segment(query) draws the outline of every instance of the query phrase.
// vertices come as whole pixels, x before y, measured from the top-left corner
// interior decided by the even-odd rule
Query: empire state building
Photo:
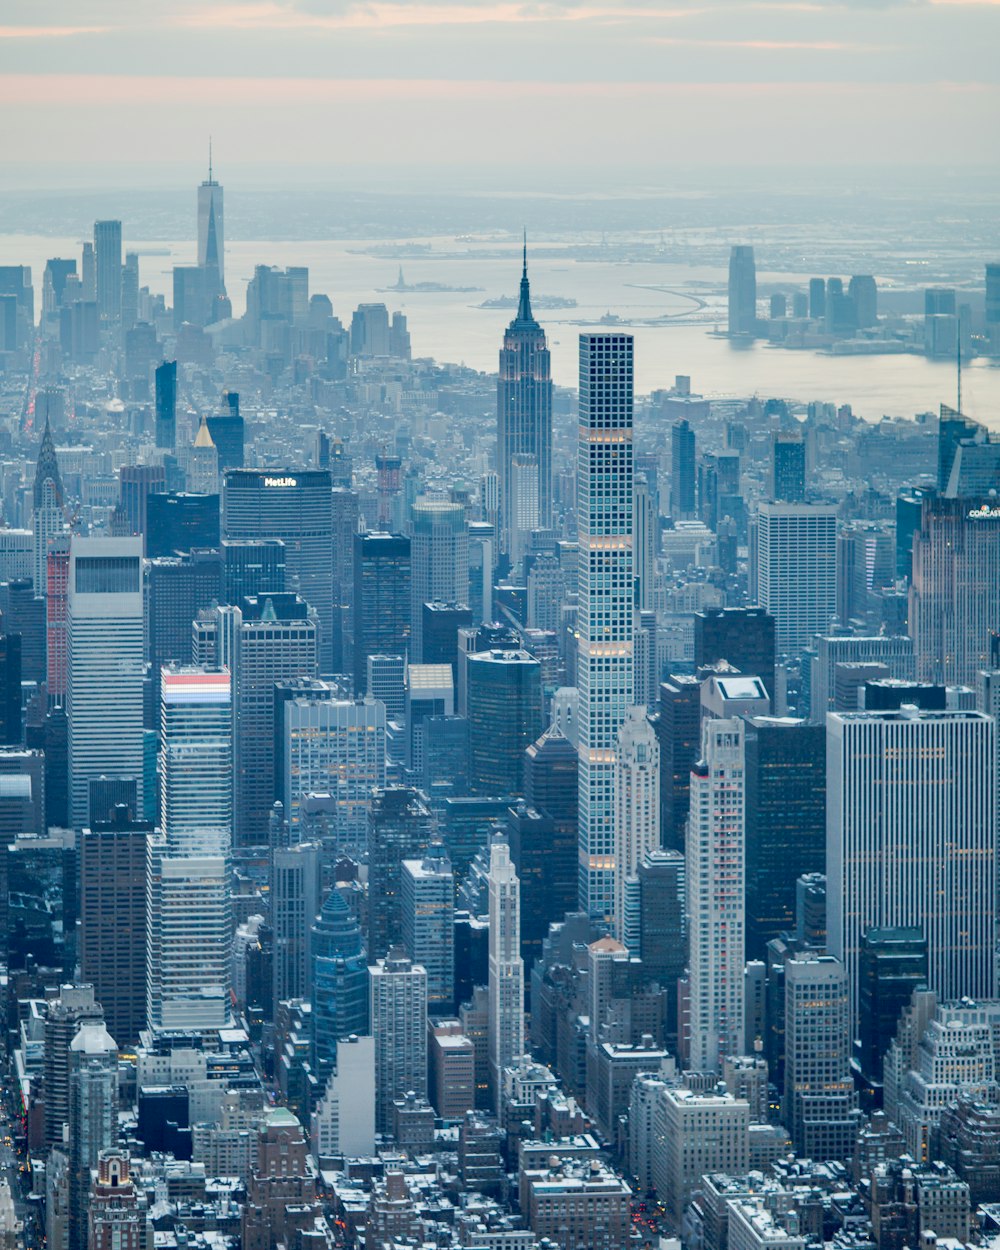
[[[531,312],[525,244],[518,310],[506,331],[500,353],[497,404],[497,466],[500,490],[500,545],[515,566],[523,559],[532,529],[550,527],[552,507],[552,390],[550,354],[544,332]]]

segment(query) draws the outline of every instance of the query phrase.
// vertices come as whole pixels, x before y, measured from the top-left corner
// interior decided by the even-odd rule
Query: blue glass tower
[[[367,956],[363,946],[360,928],[340,890],[333,888],[312,928],[313,958],[313,1012],[315,1065],[321,1073],[327,1073],[336,1067],[337,1041],[343,1038],[368,1033],[369,993]]]

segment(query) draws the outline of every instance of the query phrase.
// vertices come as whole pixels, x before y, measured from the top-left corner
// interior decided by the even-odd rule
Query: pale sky
[[[217,151],[230,165],[349,167],[436,166],[552,171],[573,167],[648,169],[659,183],[677,166],[870,164],[947,166],[995,164],[1000,103],[1000,0],[542,0],[538,2],[457,0],[4,0],[0,4],[0,90],[4,119],[0,148],[4,161],[45,169],[90,161],[128,167],[190,161],[212,132]]]

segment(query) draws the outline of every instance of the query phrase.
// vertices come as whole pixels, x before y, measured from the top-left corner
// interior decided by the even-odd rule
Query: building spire
[[[520,321],[533,321],[530,303],[529,281],[527,271],[526,229],[525,229],[523,244],[523,265],[520,286],[520,294],[517,318]]]
[[[209,134],[208,151],[209,155],[208,162],[208,182],[211,184],[213,180],[212,143],[212,136]]]

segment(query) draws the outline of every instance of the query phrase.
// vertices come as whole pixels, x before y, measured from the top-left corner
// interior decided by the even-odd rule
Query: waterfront
[[[849,405],[867,420],[936,410],[941,402],[955,403],[955,364],[912,355],[838,357],[776,349],[764,343],[735,344],[710,332],[725,323],[724,268],[649,262],[582,261],[553,255],[550,244],[542,255],[529,256],[533,292],[577,300],[576,308],[538,313],[552,347],[554,378],[561,385],[575,385],[579,331],[602,328],[600,318],[609,312],[627,321],[672,317],[666,324],[630,326],[636,338],[636,389],[640,393],[671,386],[676,374],[691,375],[693,389],[711,397],[759,395],[805,402],[817,400]],[[239,240],[226,245],[227,284],[237,316],[243,311],[246,286],[256,264],[308,266],[311,292],[328,293],[336,313],[348,326],[353,309],[362,302],[383,302],[407,314],[414,354],[495,372],[498,349],[510,311],[476,307],[485,299],[516,292],[520,252],[513,244],[507,260],[492,243],[487,247],[446,237],[412,241],[431,245],[432,252],[400,259],[373,255],[366,249],[386,246],[386,241],[326,240],[311,241]],[[0,264],[31,264],[39,305],[41,277],[48,256],[79,256],[79,239],[26,235],[0,235]],[[1000,428],[1000,365],[980,358],[966,365],[963,382],[964,409],[982,423]],[[193,242],[143,240],[139,245],[141,282],[171,300],[171,267],[194,262]],[[427,282],[482,288],[482,292],[384,292],[397,281],[400,265],[408,284]],[[804,282],[808,275],[773,274],[762,270],[758,281]],[[699,311],[693,295],[707,302]]]

